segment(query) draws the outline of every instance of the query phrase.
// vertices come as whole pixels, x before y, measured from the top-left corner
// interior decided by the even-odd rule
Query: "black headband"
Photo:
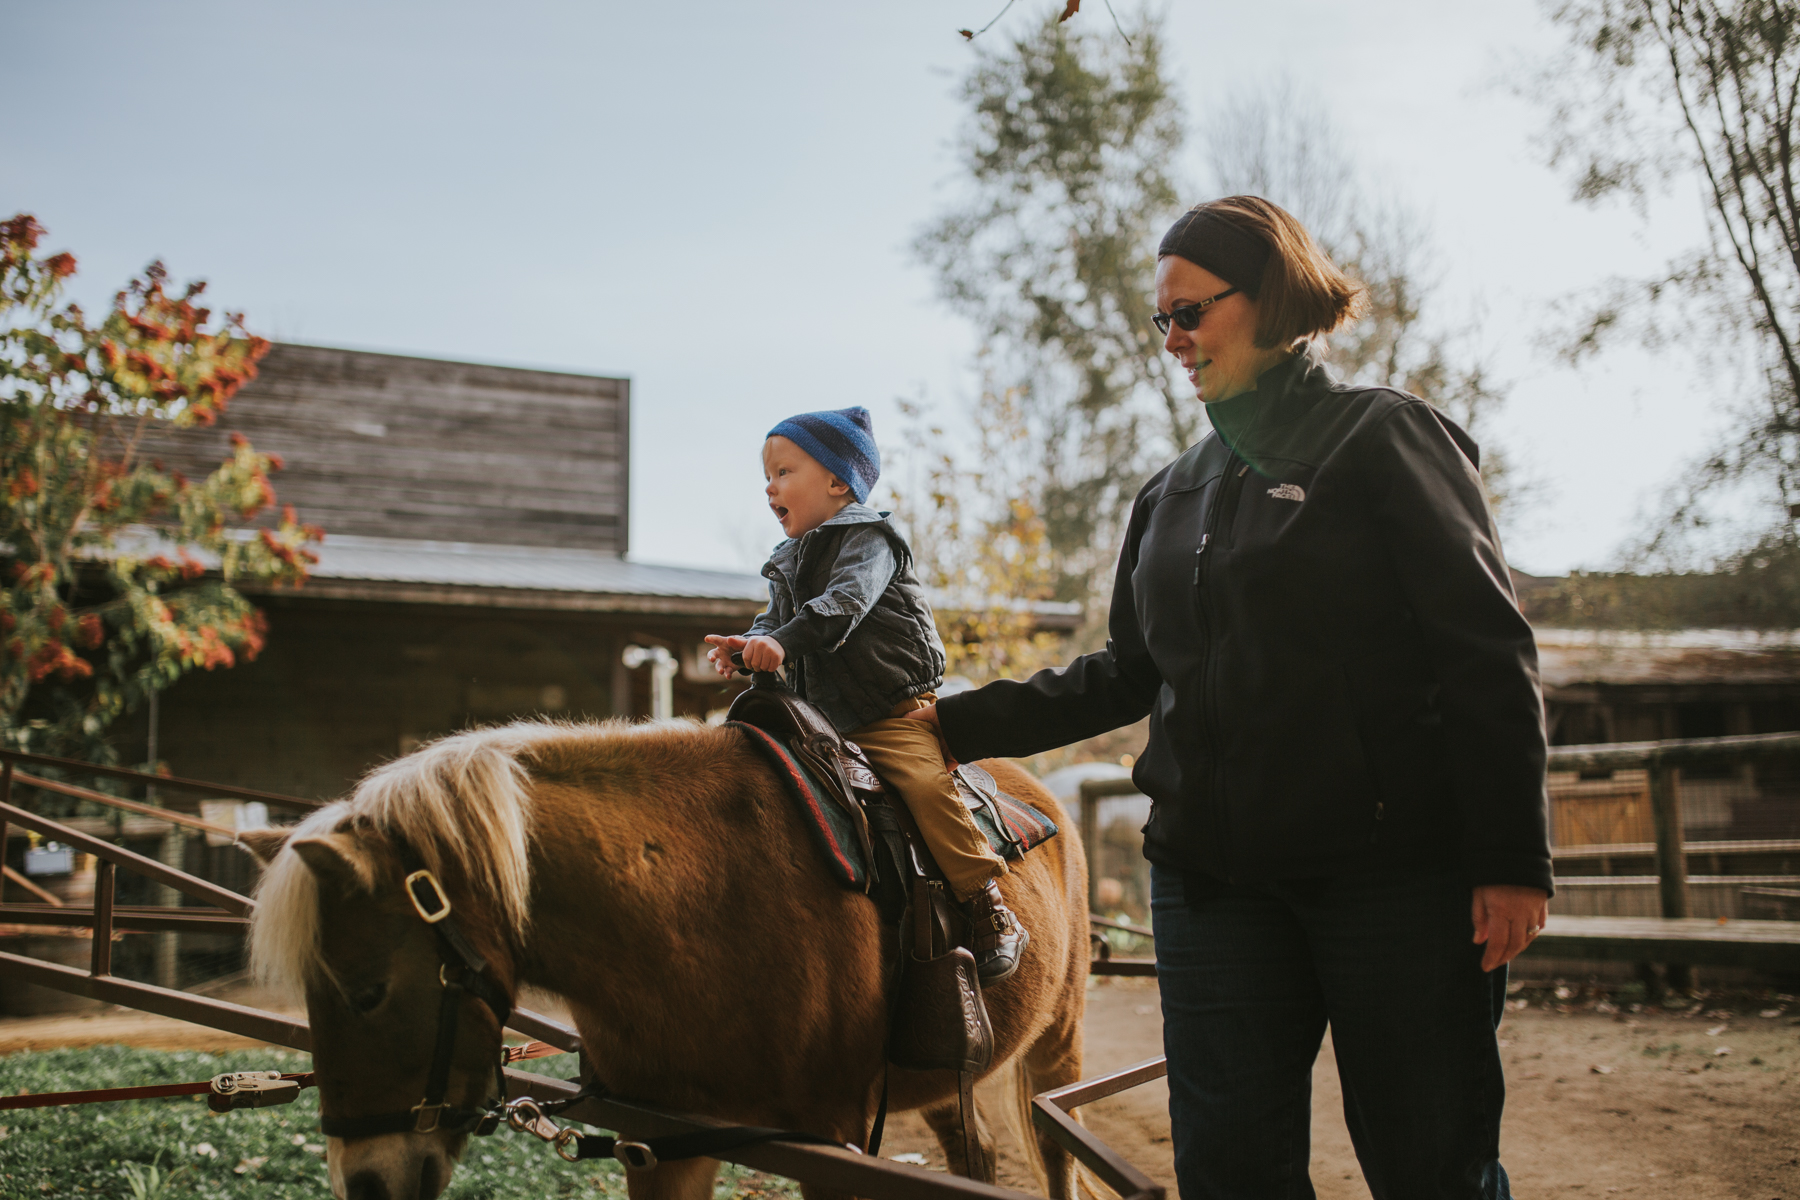
[[[1157,256],[1177,255],[1209,271],[1254,299],[1257,295],[1271,248],[1259,237],[1243,229],[1224,216],[1205,208],[1196,208],[1180,217],[1163,237]]]

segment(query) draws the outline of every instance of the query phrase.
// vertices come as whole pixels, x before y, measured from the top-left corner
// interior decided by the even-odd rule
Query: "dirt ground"
[[[1800,1002],[1752,1002],[1748,1008],[1617,1011],[1607,1002],[1526,992],[1514,1000],[1500,1034],[1509,1087],[1502,1155],[1518,1196],[1602,1197],[1614,1193],[1646,1200],[1800,1200]],[[163,1018],[114,1010],[96,1015],[0,1020],[0,1052],[113,1043],[159,1048],[219,1050],[253,1046],[256,1042]],[[1154,980],[1096,979],[1090,988],[1086,1031],[1087,1075],[1092,1076],[1160,1054],[1159,1000]],[[1159,1081],[1083,1109],[1086,1122],[1124,1156],[1174,1191],[1165,1088]],[[1312,1177],[1321,1200],[1368,1196],[1341,1117],[1341,1095],[1328,1042],[1316,1066]],[[932,1165],[942,1166],[934,1140],[916,1115],[902,1113],[892,1120],[884,1154],[923,1154]],[[1002,1182],[1035,1191],[1024,1160],[1002,1132]],[[999,1092],[984,1086],[980,1098],[986,1118],[1005,1131]],[[266,1002],[266,997],[233,996],[240,1003]]]
[[[1613,1006],[1562,1002],[1546,994],[1539,1000],[1515,999],[1500,1032],[1509,1088],[1501,1154],[1518,1197],[1618,1195],[1647,1200],[1800,1200],[1800,1003],[1737,1011],[1605,1011]],[[1159,1004],[1154,980],[1098,979],[1090,988],[1086,1035],[1086,1075],[1093,1076],[1161,1054]],[[1118,1151],[1174,1193],[1166,1089],[1159,1081],[1083,1109],[1086,1122]],[[1341,1094],[1328,1040],[1315,1069],[1312,1178],[1321,1200],[1368,1197],[1341,1114]],[[911,1114],[899,1117],[885,1154],[924,1153],[934,1166],[942,1161],[923,1122]],[[1024,1160],[1003,1144],[1003,1183],[1033,1188]],[[999,1096],[983,1092],[983,1113],[997,1120]]]

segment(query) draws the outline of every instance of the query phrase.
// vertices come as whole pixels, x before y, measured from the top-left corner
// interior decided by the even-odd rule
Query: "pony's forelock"
[[[456,874],[484,894],[507,932],[521,938],[528,920],[530,804],[527,772],[517,759],[533,743],[559,734],[561,727],[546,722],[523,722],[448,736],[369,772],[350,799],[316,811],[299,824],[258,884],[250,937],[252,971],[266,985],[292,994],[326,973],[319,929],[320,904],[317,877],[292,847],[295,840],[363,827],[408,844],[435,874]]]

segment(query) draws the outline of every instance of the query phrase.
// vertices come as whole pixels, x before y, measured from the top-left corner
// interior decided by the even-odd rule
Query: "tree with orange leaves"
[[[244,580],[274,586],[301,584],[323,533],[284,510],[275,528],[252,529],[249,522],[277,500],[268,477],[281,463],[237,437],[232,456],[202,481],[191,481],[139,456],[140,438],[153,424],[212,424],[255,370],[269,343],[246,332],[240,314],[218,318],[198,304],[204,282],[171,292],[163,264],[155,263],[117,295],[107,316],[96,325],[60,294],[77,265],[69,252],[40,257],[36,250],[45,230],[24,214],[0,223],[0,746],[111,761],[106,734],[111,723],[193,669],[226,667],[257,654],[265,635],[262,615],[233,585]]]

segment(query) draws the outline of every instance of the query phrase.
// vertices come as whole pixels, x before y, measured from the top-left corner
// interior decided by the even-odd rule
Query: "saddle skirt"
[[[842,738],[814,707],[790,691],[759,687],[742,693],[729,711],[727,724],[739,729],[782,778],[833,878],[846,888],[867,892],[873,887],[877,861],[868,806],[882,805],[891,797],[858,746]],[[966,808],[997,854],[1012,862],[1057,834],[1057,826],[1043,812],[1001,790],[991,773],[976,764],[962,764],[951,773]],[[937,875],[935,864],[915,860],[912,866],[922,875]]]

